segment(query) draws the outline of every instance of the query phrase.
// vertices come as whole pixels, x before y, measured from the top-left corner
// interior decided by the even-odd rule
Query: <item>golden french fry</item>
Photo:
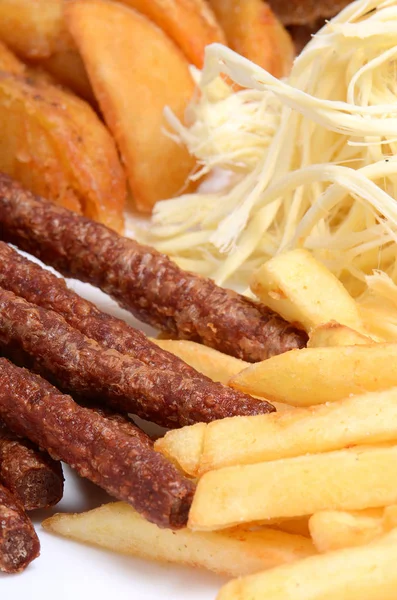
[[[205,0],[120,0],[125,4],[137,10],[159,26],[180,48],[190,63],[200,68],[203,66],[204,52],[206,45],[216,42],[226,44],[225,36],[210,7]]]
[[[96,96],[106,121],[118,144],[126,167],[135,203],[139,211],[150,212],[156,201],[173,196],[181,192],[195,164],[187,150],[164,133],[166,126],[164,107],[169,106],[179,118],[183,119],[185,109],[194,92],[194,84],[190,74],[188,62],[167,36],[146,18],[135,11],[117,3],[99,0],[79,0],[66,3],[65,12],[68,25],[80,51]]]
[[[35,60],[49,57],[53,52],[67,48],[73,45],[71,38],[66,29],[62,18],[63,0],[0,0],[0,39],[21,57]]]
[[[306,348],[287,352],[251,366],[235,376],[230,380],[229,385],[252,395],[263,396],[272,401],[284,402],[297,406],[309,406],[339,400],[352,394],[356,395],[371,391],[380,391],[397,386],[397,344],[374,344],[350,346],[314,348]]]
[[[384,533],[383,522],[383,509],[369,509],[361,511],[350,512],[344,511],[323,511],[313,514],[309,521],[309,530],[315,546],[319,552],[327,552],[344,548],[364,545],[372,541]]]
[[[291,68],[295,52],[291,37],[272,11],[269,5],[261,0],[210,0],[210,5],[224,30],[229,44],[237,52],[264,68],[276,77],[282,77],[288,75]]]
[[[281,520],[283,521],[271,525],[272,528],[275,528],[288,533],[296,535],[300,535],[306,537],[310,537],[309,524],[309,516],[297,518]]]
[[[2,72],[0,78],[0,170],[15,178],[33,192],[108,225],[120,231],[123,227],[123,208],[126,194],[125,179],[115,145],[109,133],[88,104],[62,89],[42,82],[38,86],[22,78]]]
[[[214,349],[195,342],[184,340],[175,340],[153,339],[152,341],[165,350],[174,354],[201,373],[215,381],[221,382],[226,384],[230,378],[250,365],[241,360],[222,353]]]
[[[336,402],[293,411],[248,417],[234,417],[212,422],[202,428],[202,439],[196,447],[200,454],[195,460],[196,474],[201,475],[206,472],[228,466],[248,464],[310,454],[322,453],[364,444],[374,444],[397,440],[397,387],[381,392],[375,392],[347,398]],[[183,444],[187,444],[189,436],[196,437],[193,427],[184,427],[179,436],[184,438],[179,441],[179,454],[183,455]],[[177,434],[178,430],[167,435]]]
[[[396,561],[397,557],[397,531],[393,531],[368,545],[336,551],[311,557],[289,565],[281,566],[264,573],[260,573],[230,582],[223,587],[218,595],[217,600],[342,600],[395,600],[396,595],[397,577]]]
[[[365,345],[373,343],[371,338],[335,321],[333,321],[313,328],[310,332],[307,347],[315,348],[317,347],[340,346]]]
[[[312,555],[315,551],[311,541],[301,536],[293,535],[271,529],[263,529],[256,531],[227,531],[219,533],[197,533],[184,529],[177,531],[162,529],[144,519],[127,504],[118,501],[81,514],[58,514],[44,521],[43,526],[47,530],[81,542],[87,543],[118,552],[158,561],[171,562],[205,568],[220,573],[235,576],[251,573],[303,558]]]
[[[363,332],[363,325],[358,306],[339,280],[321,263],[316,260],[309,252],[303,249],[298,249],[276,256],[268,261],[254,274],[251,284],[251,289],[263,303],[279,313],[288,321],[299,323],[309,332],[312,328],[331,321],[336,321],[359,332]]]
[[[189,527],[194,530],[214,530],[235,526],[239,524],[277,518],[288,518],[307,515],[323,510],[356,510],[379,507],[395,503],[397,499],[397,446],[386,445],[360,447],[321,454],[309,455],[263,463],[229,467],[205,473],[199,481],[189,516]]]
[[[193,477],[197,476],[206,423],[198,423],[192,426],[168,431],[165,436],[156,440],[154,447],[158,451],[165,455],[168,459],[175,463],[186,473]]]
[[[386,506],[383,512],[383,521],[382,523],[384,531],[387,532],[397,527],[397,505],[393,504],[395,505]]]

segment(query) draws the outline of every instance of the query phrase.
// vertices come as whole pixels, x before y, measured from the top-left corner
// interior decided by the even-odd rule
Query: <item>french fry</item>
[[[212,422],[201,428],[200,432],[201,440],[194,449],[200,453],[194,461],[196,475],[200,476],[205,472],[228,466],[249,464],[309,454],[322,453],[364,444],[374,444],[397,440],[397,387],[383,392],[375,392],[347,398],[334,403],[321,405],[306,409],[248,417],[234,417]],[[174,436],[174,446],[171,453],[176,453],[176,446],[180,447],[178,454],[183,455],[183,444],[188,445],[189,436],[196,437],[196,432],[192,426],[166,433],[166,438]],[[178,430],[181,440],[177,444]]]
[[[214,349],[195,342],[184,340],[175,340],[153,339],[152,341],[158,345],[163,349],[174,354],[183,360],[188,364],[211,379],[226,384],[230,378],[249,366],[249,364],[237,358],[224,354]]]
[[[396,561],[397,557],[397,531],[393,531],[368,545],[336,551],[311,557],[289,565],[281,566],[264,573],[260,573],[230,582],[223,587],[218,595],[216,600],[337,600],[395,600],[396,595],[397,577]]]
[[[196,533],[185,529],[174,531],[159,528],[146,520],[125,503],[117,502],[80,514],[58,514],[44,521],[43,526],[46,530],[81,542],[87,543],[118,552],[153,560],[176,563],[206,568],[215,572],[233,576],[248,574],[313,555],[315,551],[311,541],[303,537],[269,529],[254,531],[235,530],[218,533]]]
[[[365,345],[373,343],[373,340],[369,337],[358,332],[346,326],[334,321],[316,327],[310,331],[307,347],[315,348],[317,347],[340,346]]]
[[[237,52],[264,68],[276,77],[282,77],[288,75],[291,68],[295,52],[291,37],[272,11],[269,5],[261,0],[210,0],[210,5],[224,30],[229,44]]]
[[[177,116],[183,119],[185,110],[194,90],[194,84],[190,74],[187,60],[166,35],[145,17],[125,6],[102,0],[79,0],[66,3],[65,11],[67,22],[80,51],[96,96],[106,121],[118,144],[126,167],[135,204],[140,211],[149,212],[158,200],[171,197],[181,192],[196,162],[184,146],[179,145],[162,131],[166,126],[164,107],[169,106]]]
[[[309,332],[312,328],[331,321],[336,321],[359,332],[363,332],[363,325],[358,306],[339,280],[322,264],[315,259],[309,252],[303,249],[297,249],[274,257],[268,261],[256,271],[251,282],[251,289],[263,303],[279,313],[288,321],[299,323]]]
[[[165,436],[156,440],[154,447],[158,451],[165,455],[168,459],[177,464],[184,472],[193,477],[197,477],[206,423],[197,423],[196,425],[168,431]]]
[[[193,477],[198,477],[201,472],[201,466],[204,438],[208,425],[204,423],[197,423],[197,424],[169,431],[155,442],[155,449],[163,454],[170,460],[180,467],[185,473]],[[276,409],[282,413],[298,410],[288,405],[274,403]],[[219,453],[222,454],[222,448],[219,448]],[[230,444],[230,438],[227,443]]]
[[[397,446],[386,445],[360,447],[321,454],[309,455],[263,463],[229,467],[205,473],[199,481],[190,512],[188,526],[194,530],[215,530],[268,519],[289,518],[311,514],[324,510],[355,510],[380,507],[395,503],[397,499]]]
[[[288,533],[296,535],[300,535],[306,537],[310,537],[309,524],[309,516],[297,518],[283,520],[270,526],[272,527]]]
[[[387,532],[397,527],[397,505],[386,506],[383,513],[383,521],[382,523],[384,531]]]
[[[64,90],[43,81],[35,83],[31,80],[1,72],[0,80],[0,170],[15,178],[32,191],[46,198],[104,223],[120,231],[123,227],[123,210],[126,194],[125,179],[114,142],[109,133],[88,104]]]
[[[323,511],[313,514],[309,521],[309,527],[310,533],[316,548],[321,553],[328,552],[345,548],[364,545],[372,541],[384,533],[383,520],[383,509],[368,509],[363,511],[350,512],[342,511]]]
[[[206,45],[216,42],[226,44],[225,36],[206,0],[149,0],[120,0],[125,4],[137,10],[159,26],[179,47],[185,55],[189,62],[199,68],[203,66],[204,53]]]
[[[54,51],[64,49],[72,45],[72,40],[64,25],[62,16],[63,6],[63,0],[40,0],[40,2],[31,0],[0,0],[0,39],[4,42],[14,51],[23,58],[36,60],[49,57]]]
[[[287,352],[251,366],[235,376],[230,380],[229,385],[252,395],[265,397],[271,401],[284,402],[297,406],[310,406],[339,400],[352,394],[356,395],[371,391],[380,391],[397,386],[397,344],[382,344],[313,348],[306,348]]]

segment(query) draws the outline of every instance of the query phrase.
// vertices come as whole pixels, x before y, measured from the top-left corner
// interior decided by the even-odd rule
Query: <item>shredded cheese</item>
[[[203,71],[197,75],[200,93],[188,110],[188,126],[184,126],[168,113],[169,122],[177,135],[197,158],[200,168],[195,177],[211,176],[215,170],[230,173],[220,190],[211,191],[203,185],[197,192],[157,203],[149,228],[140,231],[139,238],[173,257],[181,266],[213,277],[218,284],[246,286],[253,269],[279,252],[296,247],[306,247],[332,270],[368,311],[374,310],[372,299],[383,297],[385,311],[393,302],[397,308],[397,87],[397,0],[359,0],[350,5],[316,34],[295,62],[290,76],[285,80],[277,80],[264,70],[218,43],[208,47]],[[221,73],[245,88],[236,92],[220,78]]]

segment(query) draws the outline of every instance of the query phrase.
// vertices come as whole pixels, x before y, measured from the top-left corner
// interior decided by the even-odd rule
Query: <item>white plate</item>
[[[20,575],[0,575],[0,598],[6,600],[122,600],[187,600],[213,600],[224,579],[201,570],[195,570],[170,564],[153,563],[112,553],[80,544],[48,534],[41,527],[42,520],[56,512],[77,512],[98,506],[109,500],[108,496],[101,490],[86,480],[78,478],[69,468],[65,467],[65,492],[63,500],[53,510],[31,513],[41,544],[41,556]],[[143,326],[128,313],[119,308],[111,299],[93,287],[71,280],[70,285],[82,296],[94,302],[103,310],[121,318],[149,333],[151,328]]]

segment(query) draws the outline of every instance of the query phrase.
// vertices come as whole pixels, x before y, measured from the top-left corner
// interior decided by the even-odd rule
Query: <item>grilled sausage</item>
[[[16,366],[4,358],[0,358],[0,368],[2,375],[2,384],[0,388],[0,417],[12,430],[48,451],[50,455],[67,463],[79,473],[101,487],[114,497],[128,502],[147,519],[161,527],[176,529],[185,526],[194,490],[194,484],[185,477],[159,453],[153,450],[151,442],[138,428],[135,436],[120,429],[118,423],[102,414],[76,404],[71,397],[63,394],[39,376]]]
[[[273,311],[234,292],[219,287],[211,280],[182,270],[167,257],[148,247],[121,236],[102,225],[35,196],[5,175],[0,175],[0,238],[12,242],[54,267],[63,274],[91,283],[110,295],[123,307],[129,310],[140,320],[180,338],[201,342],[209,346],[247,361],[254,362],[306,345],[308,335],[289,324]]]
[[[40,544],[32,524],[25,512],[19,500],[6,488],[0,484],[0,571],[7,573],[16,573],[21,571],[27,567],[40,553]]]
[[[0,422],[0,481],[14,494],[21,500],[25,510],[31,510],[44,508],[55,505],[61,500],[63,493],[63,475],[61,463],[52,459],[47,453],[39,451],[28,440],[20,438],[12,433],[5,425]]]
[[[221,384],[209,380],[187,379],[170,371],[151,368],[130,356],[123,355],[114,350],[107,350],[68,325],[64,319],[56,313],[29,303],[10,292],[0,288],[0,346],[7,357],[11,356],[17,363],[34,369],[63,389],[96,400],[106,401],[111,407],[126,413],[132,413],[165,427],[178,427],[202,421],[206,422],[230,416],[261,414],[274,411],[274,407],[265,401],[260,401]]]

